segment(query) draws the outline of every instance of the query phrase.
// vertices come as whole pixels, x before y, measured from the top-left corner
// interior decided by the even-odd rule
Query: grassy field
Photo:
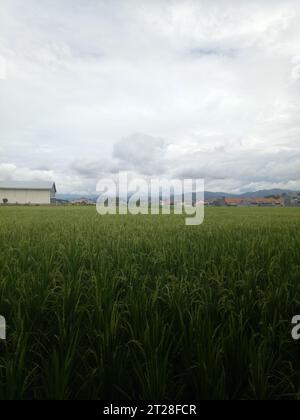
[[[31,208],[1,208],[0,213],[0,314],[5,316],[8,325],[6,342],[0,340],[0,399],[249,399],[300,398],[300,344],[291,339],[291,318],[300,312],[300,209],[224,208],[207,208],[204,226],[186,227],[181,216],[98,216],[94,207]]]

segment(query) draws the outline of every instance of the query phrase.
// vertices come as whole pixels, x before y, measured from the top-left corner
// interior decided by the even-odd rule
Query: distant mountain
[[[297,194],[298,192],[290,190],[280,189],[270,189],[268,190],[261,190],[253,192],[249,192],[238,194],[234,194],[218,192],[205,192],[205,198],[206,200],[215,198],[224,197],[248,198],[262,198],[270,196],[281,196],[284,194]]]
[[[278,189],[272,189],[268,190],[261,190],[253,192],[248,192],[240,194],[227,193],[223,192],[217,192],[205,191],[205,200],[210,200],[218,198],[226,197],[245,198],[262,198],[270,196],[280,196],[284,194],[297,194],[298,192],[290,190]],[[56,197],[61,200],[65,200],[70,201],[82,199],[83,195],[71,194],[61,194],[57,193]],[[90,194],[92,195],[85,195],[83,198],[96,202],[98,195]],[[180,201],[182,197],[176,196],[174,201]],[[191,199],[191,193],[186,195],[188,199]],[[129,196],[133,193],[129,194]]]
[[[221,192],[215,192],[205,191],[205,200],[208,200],[216,198],[228,197],[232,197],[233,195],[233,194]]]
[[[236,198],[262,198],[270,196],[281,196],[284,194],[297,194],[298,192],[290,190],[278,189],[272,189],[268,190],[261,190],[253,192],[248,192],[239,194],[220,192],[215,192],[205,191],[205,200],[211,200],[225,197],[225,198],[229,197]],[[192,193],[186,195],[187,199],[191,199],[191,197]],[[176,196],[174,201],[180,200],[180,197]],[[195,193],[194,196],[195,198]]]
[[[239,197],[244,198],[263,198],[269,196],[280,196],[284,194],[297,194],[298,192],[290,190],[278,189],[271,189],[269,190],[261,190],[254,192],[249,192],[239,195]]]
[[[71,201],[83,199],[83,198],[86,199],[97,202],[96,201],[98,196],[94,195],[87,195],[71,194],[67,194],[57,193],[56,196],[57,199],[62,200]]]

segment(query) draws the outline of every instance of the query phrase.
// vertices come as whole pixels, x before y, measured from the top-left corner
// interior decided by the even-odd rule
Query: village
[[[0,205],[60,205],[83,206],[96,205],[97,201],[97,196],[79,197],[69,199],[58,197],[55,182],[6,182],[0,182]],[[253,197],[254,193],[249,193],[242,196],[225,196],[225,193],[213,193],[205,192],[204,206],[209,207],[300,207],[300,192],[285,192],[279,195],[272,195],[271,190],[264,193],[271,193],[263,197]],[[162,207],[164,206],[185,205],[184,195],[180,195],[172,196],[168,199],[156,199]],[[189,201],[199,205],[203,205],[203,200],[198,202],[194,195],[193,199],[188,193]],[[121,204],[126,205],[126,199],[122,199],[118,196],[116,199],[117,204]],[[141,204],[143,200],[147,203],[147,198],[141,198]],[[208,198],[212,193],[212,197]]]
[[[300,194],[284,194],[281,196],[274,196],[259,198],[254,198],[246,197],[242,198],[230,197],[215,198],[210,200],[205,200],[205,206],[224,207],[300,207]]]

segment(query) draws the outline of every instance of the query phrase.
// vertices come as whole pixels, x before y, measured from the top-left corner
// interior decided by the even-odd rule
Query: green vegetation
[[[291,318],[300,312],[300,209],[224,208],[208,208],[204,225],[197,227],[186,227],[182,216],[98,216],[94,207],[31,208],[2,206],[0,210],[0,314],[5,316],[8,326],[6,342],[0,340],[0,399],[125,399],[129,398],[152,399],[271,399],[300,397],[300,344],[291,339]]]

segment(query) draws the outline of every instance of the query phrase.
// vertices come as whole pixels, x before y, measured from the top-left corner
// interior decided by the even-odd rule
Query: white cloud
[[[18,168],[15,164],[11,163],[0,164],[0,180],[14,179],[20,181],[24,180],[25,181],[30,181],[39,179],[40,180],[49,180],[53,179],[53,171],[49,170],[43,170],[41,169],[37,170],[33,170],[29,168],[25,167],[20,167]]]
[[[1,177],[20,178],[53,176],[62,191],[91,189],[100,174],[126,169],[149,175],[198,174],[205,177],[209,186],[214,189],[238,190],[275,185],[300,185],[299,154],[300,116],[300,58],[300,3],[296,0],[256,0],[252,1],[216,0],[125,1],[44,0],[2,0],[0,20],[0,56],[6,60],[7,78],[0,81],[0,151]],[[16,169],[6,169],[12,163]],[[131,133],[147,133],[138,136]]]

